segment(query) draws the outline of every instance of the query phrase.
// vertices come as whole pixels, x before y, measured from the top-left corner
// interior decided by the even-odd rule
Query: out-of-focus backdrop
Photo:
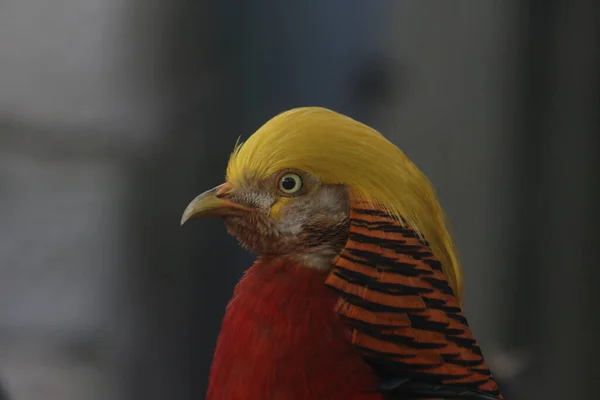
[[[275,114],[300,105],[323,105],[372,125],[403,149],[433,181],[451,222],[464,266],[467,316],[507,399],[589,399],[597,397],[600,311],[598,245],[600,190],[599,144],[600,76],[599,14],[597,1],[520,0],[264,1],[6,0],[0,2],[0,382],[14,400],[202,399],[220,321],[233,286],[253,258],[240,249],[218,220],[179,226],[181,211],[195,195],[222,182],[228,156],[238,135],[247,136]]]

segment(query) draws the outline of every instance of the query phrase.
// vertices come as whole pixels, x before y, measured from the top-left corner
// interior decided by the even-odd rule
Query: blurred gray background
[[[273,115],[295,106],[318,105],[329,107],[372,125],[403,149],[434,182],[451,223],[464,267],[467,316],[507,399],[593,399],[600,373],[598,239],[600,188],[599,134],[600,84],[599,6],[596,1],[523,0],[253,1],[54,0],[1,0],[0,5],[0,382],[15,400],[202,399],[220,321],[234,284],[253,258],[238,248],[218,220],[178,226],[183,207],[197,194],[222,182],[229,153],[239,135],[248,136]]]

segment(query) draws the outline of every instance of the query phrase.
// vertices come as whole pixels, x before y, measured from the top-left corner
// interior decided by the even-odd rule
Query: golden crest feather
[[[459,262],[453,242],[447,228],[444,215],[430,181],[408,158],[402,151],[374,129],[349,117],[321,107],[302,107],[287,111],[274,117],[257,130],[245,143],[237,142],[227,168],[227,181],[232,182],[248,179],[264,179],[283,169],[293,168],[302,170],[314,176],[324,183],[348,185],[352,198],[362,201],[367,201],[403,221],[420,234],[429,242],[432,252],[440,261],[450,284],[459,300],[462,293],[462,283]]]

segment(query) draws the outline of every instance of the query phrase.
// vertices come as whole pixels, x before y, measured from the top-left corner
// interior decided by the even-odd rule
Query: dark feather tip
[[[472,389],[468,389],[464,388],[445,385],[438,385],[422,382],[415,382],[408,378],[398,378],[384,383],[380,386],[380,390],[385,393],[395,395],[401,395],[416,399],[437,397],[436,398],[460,399],[477,400],[498,400],[498,397],[491,394]]]

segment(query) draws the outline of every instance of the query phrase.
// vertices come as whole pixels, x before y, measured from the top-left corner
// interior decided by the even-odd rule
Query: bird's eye
[[[289,173],[282,176],[279,182],[279,189],[284,193],[288,194],[292,194],[297,192],[302,189],[302,180],[300,176],[292,173]]]

